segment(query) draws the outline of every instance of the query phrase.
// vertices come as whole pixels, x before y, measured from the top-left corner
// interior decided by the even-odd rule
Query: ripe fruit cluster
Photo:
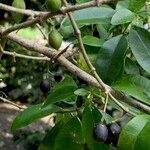
[[[41,81],[40,86],[40,90],[44,93],[46,94],[47,93],[50,91],[52,85],[51,84],[49,80],[47,79],[45,79]],[[62,77],[61,73],[57,72],[54,74],[54,78],[55,82],[60,82],[62,79]]]
[[[94,128],[93,135],[95,139],[96,140],[100,142],[106,142],[104,143],[109,144],[111,143],[115,146],[117,146],[117,144],[120,132],[121,132],[121,128],[118,124],[114,123],[109,124],[105,125],[101,123],[97,124]]]

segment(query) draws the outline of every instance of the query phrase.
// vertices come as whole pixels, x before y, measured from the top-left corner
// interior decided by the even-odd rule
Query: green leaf
[[[117,10],[115,14],[113,16],[111,20],[111,24],[114,25],[124,24],[127,23],[132,22],[132,21],[134,18],[134,12],[133,14],[130,10],[126,9],[121,9]]]
[[[74,17],[77,23],[81,25],[81,24],[83,25],[87,25],[101,23],[109,23],[111,18],[113,15],[115,11],[112,8],[108,7],[91,7],[93,8],[88,8],[81,10],[75,11],[73,14]],[[68,17],[65,17],[67,18],[63,21],[62,25],[65,26],[69,26],[71,25]]]
[[[126,0],[122,1],[118,1],[117,5],[116,6],[116,10],[127,8],[126,9],[130,8],[129,7],[129,0]]]
[[[106,40],[109,36],[111,34],[107,31],[110,30],[106,28],[106,25],[101,24],[97,24],[97,30],[101,38],[102,39]]]
[[[36,120],[43,117],[52,114],[50,113],[54,113],[61,110],[60,109],[60,108],[54,105],[49,105],[46,107],[42,108],[42,105],[44,104],[36,104],[38,105],[34,105],[30,106],[22,112],[19,113],[14,120],[11,127],[12,131],[14,131],[18,128],[20,128],[26,126]]]
[[[150,73],[150,34],[147,30],[137,27],[135,29],[131,29],[129,35],[129,43],[132,51],[135,57],[142,68],[149,73]]]
[[[122,78],[112,85],[115,88],[122,91],[126,94],[132,96],[145,103],[149,105],[150,105],[150,80],[142,76],[138,75],[124,75]]]
[[[90,94],[90,91],[86,90],[87,89],[79,88],[81,89],[77,89],[74,93],[76,95],[82,96],[86,96]]]
[[[104,43],[104,44],[100,50],[100,51],[97,58],[96,63],[96,69],[98,73],[101,77],[104,80],[109,83],[117,79],[118,76],[122,70],[122,67],[124,64],[125,55],[127,50],[127,42],[126,38],[121,35],[114,37]]]
[[[125,64],[125,72],[128,74],[137,74],[135,75],[140,74],[139,69],[135,61],[131,60],[130,58],[126,57]]]
[[[103,150],[107,150],[108,148],[108,146],[102,143],[96,141],[93,136],[93,129],[95,124],[99,122],[100,122],[101,118],[101,113],[95,108],[91,109],[91,108],[87,106],[87,108],[86,106],[83,112],[82,119],[82,127],[83,135],[85,139],[85,141],[87,145],[90,150],[98,150],[102,149]]]
[[[46,106],[52,103],[64,100],[65,99],[75,96],[74,93],[74,92],[77,88],[77,86],[73,79],[71,77],[67,76],[62,82],[56,84],[53,88],[51,93],[49,94],[47,99],[45,103],[44,102],[44,106]]]
[[[149,150],[150,148],[150,143],[149,142],[150,136],[149,132],[150,134],[150,120],[144,127],[138,136],[135,144],[135,149],[138,150]]]
[[[136,12],[142,8],[145,4],[145,2],[148,0],[130,0],[129,5],[129,9],[132,11]]]
[[[83,37],[83,42],[86,46],[87,45],[95,47],[101,47],[104,42],[104,40],[98,38],[93,36],[87,35]]]
[[[59,150],[63,149],[68,150],[82,150],[83,148],[84,141],[83,139],[82,132],[81,123],[78,118],[75,117],[71,119],[61,128],[59,133],[57,137],[55,142],[55,146],[54,150]]]
[[[60,131],[64,124],[63,121],[58,122],[50,131],[48,131],[40,145],[38,149],[39,150],[54,150],[55,145],[56,143],[56,139]]]
[[[150,135],[148,131],[150,131],[150,125],[149,127],[150,119],[150,115],[140,115],[134,118],[127,124],[126,125],[123,129],[119,138],[117,149],[120,150],[148,150],[150,147],[150,143],[146,140],[149,139],[150,139]],[[124,141],[127,140],[127,142]],[[139,140],[142,139],[141,141]],[[142,138],[143,136],[143,140]]]

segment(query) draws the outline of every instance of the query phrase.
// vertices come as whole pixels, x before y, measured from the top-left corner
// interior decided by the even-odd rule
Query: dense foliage
[[[55,61],[32,60],[17,58],[14,53],[13,58],[7,56],[3,51],[15,52],[30,56],[33,55],[39,57],[44,56],[28,50],[28,48],[17,44],[6,35],[6,43],[4,48],[3,43],[3,36],[0,37],[0,46],[2,54],[0,66],[0,76],[1,82],[6,86],[0,87],[2,91],[14,100],[19,99],[34,103],[23,111],[19,112],[14,120],[11,128],[13,132],[18,129],[26,126],[38,119],[51,114],[55,112],[55,126],[47,131],[39,146],[39,150],[105,150],[109,149],[130,150],[146,150],[150,149],[150,145],[149,141],[150,137],[150,61],[150,4],[147,0],[124,0],[108,2],[99,6],[91,7],[72,11],[73,17],[81,32],[82,39],[77,41],[78,35],[75,35],[72,23],[67,15],[63,14],[61,7],[65,2],[58,0],[47,0],[46,2],[38,0],[15,0],[6,2],[2,0],[0,2],[14,7],[39,11],[44,12],[49,11],[53,14],[56,13],[55,17],[48,18],[45,22],[39,21],[38,24],[40,26],[33,25],[27,28],[19,29],[15,34],[40,44],[57,50],[61,47],[62,43],[67,42],[72,49],[76,48],[78,51],[67,59],[73,64],[95,78],[81,50],[82,42],[93,66],[101,79],[108,85],[114,89],[122,92],[129,98],[129,101],[136,101],[142,107],[127,102],[120,99],[115,100],[101,89],[92,85],[90,80],[83,75],[81,79],[78,71],[70,73],[66,66],[62,67],[59,61]],[[17,12],[11,12],[0,10],[1,15],[7,13],[8,17],[2,16],[0,23],[5,29],[17,26],[17,25],[34,18],[26,16]],[[68,0],[69,7],[79,4],[83,5],[92,2],[89,0]],[[142,109],[144,105],[147,109]]]

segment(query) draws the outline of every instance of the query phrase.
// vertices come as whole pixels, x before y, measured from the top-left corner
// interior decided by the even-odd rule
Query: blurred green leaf
[[[120,135],[118,144],[117,149],[120,150],[146,150],[150,149],[150,144],[148,139],[150,139],[150,133],[149,135],[150,127],[150,116],[148,115],[140,115],[134,118],[128,123],[125,126],[122,130],[121,135]],[[127,140],[127,142],[124,141]]]
[[[142,8],[145,4],[145,2],[148,0],[130,0],[129,3],[129,9],[132,11],[136,12]]]

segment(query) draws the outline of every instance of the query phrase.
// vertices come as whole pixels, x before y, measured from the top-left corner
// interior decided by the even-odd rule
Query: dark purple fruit
[[[40,88],[43,93],[47,93],[51,88],[51,85],[48,79],[43,79],[45,80],[42,80],[40,84]]]
[[[98,124],[94,127],[94,129],[93,134],[95,139],[100,142],[105,142],[107,140],[108,134],[108,130],[106,126],[106,125],[100,123]]]
[[[118,124],[114,123],[109,124],[107,125],[108,131],[109,136],[114,137],[120,136],[119,135],[121,131],[121,128]]]
[[[117,124],[116,123],[112,123],[107,125],[108,131],[108,138],[106,142],[108,144],[113,143],[114,146],[117,146],[119,136],[121,131],[121,127]]]
[[[61,73],[57,72],[54,74],[54,79],[56,82],[60,82],[62,79],[62,77]]]

